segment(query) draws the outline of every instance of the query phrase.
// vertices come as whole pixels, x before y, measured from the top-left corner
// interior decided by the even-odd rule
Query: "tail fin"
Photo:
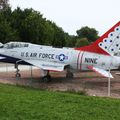
[[[93,43],[90,45],[79,48],[74,48],[77,50],[79,50],[91,52],[102,54],[109,55],[113,55],[114,53],[119,51],[120,49],[120,21],[109,30],[98,39]]]

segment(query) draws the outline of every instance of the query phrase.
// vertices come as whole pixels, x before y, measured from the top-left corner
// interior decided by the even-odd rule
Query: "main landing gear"
[[[20,71],[18,68],[18,64],[15,64],[16,72],[15,76],[16,78],[20,78],[21,76],[22,75],[18,72]]]
[[[42,81],[46,82],[50,82],[51,81],[51,77],[49,73],[49,71],[44,71],[45,76],[42,77]]]
[[[74,76],[74,74],[70,71],[70,67],[69,67],[67,68],[66,69],[66,78],[71,78],[71,80]]]
[[[42,77],[43,75],[42,80],[44,82],[51,82],[51,77],[49,71],[50,70],[41,70],[42,72]],[[74,76],[74,75],[71,71],[70,67],[68,67],[64,70],[66,70],[66,78],[72,79]]]

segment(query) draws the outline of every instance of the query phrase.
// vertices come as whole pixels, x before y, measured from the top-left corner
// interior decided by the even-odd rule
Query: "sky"
[[[103,34],[115,24],[119,21],[120,21],[120,13],[117,12],[120,12],[120,0],[10,0],[10,4],[13,10],[18,6],[22,9],[28,8],[32,8],[35,10],[39,11],[39,12],[44,15],[42,16],[54,22],[60,27],[62,27],[64,31],[69,33],[71,35],[76,35],[76,30],[80,29],[81,27],[86,26],[93,28],[94,28],[99,32],[99,36]]]

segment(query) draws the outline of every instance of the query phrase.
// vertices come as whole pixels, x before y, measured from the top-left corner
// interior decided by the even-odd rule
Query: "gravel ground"
[[[30,86],[36,88],[42,89],[46,89],[56,91],[85,91],[88,95],[93,96],[98,96],[107,97],[108,91],[108,78],[105,78],[93,72],[81,72],[73,74],[75,75],[74,79],[66,79],[65,76],[65,72],[52,72],[50,73],[52,77],[52,82],[47,83],[43,82],[40,78],[41,74],[40,75],[40,70],[36,69],[35,68],[32,72],[32,79],[31,76],[31,72],[30,70],[22,71],[20,72],[22,76],[21,77],[20,79],[15,78],[15,72],[13,71],[0,72],[0,83],[10,84],[19,85]],[[112,71],[112,75],[115,77],[112,79],[111,80],[111,97],[118,98],[120,98],[120,76],[115,74],[119,72],[120,71]]]

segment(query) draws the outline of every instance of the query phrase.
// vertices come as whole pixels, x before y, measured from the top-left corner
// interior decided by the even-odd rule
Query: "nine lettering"
[[[97,64],[97,60],[99,59],[95,58],[85,58],[85,61],[86,63],[90,63]]]

